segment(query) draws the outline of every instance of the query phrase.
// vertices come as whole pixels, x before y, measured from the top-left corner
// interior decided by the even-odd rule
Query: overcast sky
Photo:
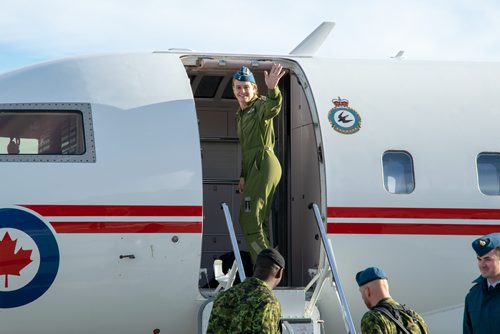
[[[199,0],[0,0],[0,73],[29,64],[71,56],[97,53],[164,50],[171,48],[188,48],[198,51],[215,52],[270,54],[286,54],[323,21],[333,21],[337,25],[317,55],[323,57],[383,59],[394,55],[400,50],[405,50],[405,59],[500,61],[500,0],[492,0],[277,0],[255,1],[223,0],[217,1]]]

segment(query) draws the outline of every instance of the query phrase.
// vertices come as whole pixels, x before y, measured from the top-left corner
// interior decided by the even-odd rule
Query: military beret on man
[[[500,233],[492,233],[485,236],[481,237],[477,239],[472,242],[472,246],[479,257],[483,256],[488,253],[494,249],[498,247],[500,247]]]
[[[262,257],[264,257],[270,259],[275,263],[281,268],[285,268],[285,261],[283,257],[277,250],[270,248],[262,250],[258,255],[257,258]]]
[[[253,74],[246,66],[242,66],[238,72],[234,73],[233,78],[233,79],[244,82],[245,81],[255,83],[255,79]]]
[[[385,273],[381,268],[374,267],[370,267],[361,271],[356,274],[356,279],[358,286],[362,286],[372,281],[379,279],[387,279],[387,275]]]

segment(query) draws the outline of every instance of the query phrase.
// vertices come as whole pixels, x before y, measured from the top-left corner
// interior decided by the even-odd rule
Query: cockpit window
[[[413,162],[411,155],[405,151],[387,151],[383,153],[382,163],[383,161],[384,186],[387,191],[394,194],[408,194],[413,192],[415,185]]]
[[[92,125],[89,104],[5,104],[0,106],[0,161],[60,162],[64,161],[85,162],[95,162],[95,152],[93,142]]]
[[[488,153],[480,153],[477,158],[477,167],[479,188],[482,193],[486,195],[495,196],[500,196],[500,153]]]

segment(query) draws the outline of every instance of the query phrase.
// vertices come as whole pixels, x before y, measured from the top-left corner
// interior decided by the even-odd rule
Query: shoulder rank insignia
[[[361,119],[358,113],[353,109],[349,107],[349,101],[345,99],[341,99],[340,97],[337,99],[333,99],[332,102],[334,104],[334,108],[330,109],[328,116],[328,118],[334,130],[340,133],[345,134],[352,134],[360,130],[361,124]]]

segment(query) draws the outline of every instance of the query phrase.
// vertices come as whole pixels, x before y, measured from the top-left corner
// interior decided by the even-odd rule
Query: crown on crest
[[[333,99],[332,102],[333,103],[335,107],[347,107],[349,105],[349,101],[346,99],[341,99],[339,96],[337,99]]]

